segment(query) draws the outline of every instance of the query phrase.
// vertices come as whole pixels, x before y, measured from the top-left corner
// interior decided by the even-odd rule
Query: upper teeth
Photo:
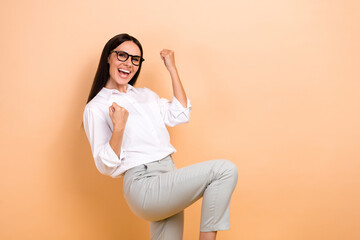
[[[122,69],[118,69],[118,70],[126,73],[130,73],[130,71]]]

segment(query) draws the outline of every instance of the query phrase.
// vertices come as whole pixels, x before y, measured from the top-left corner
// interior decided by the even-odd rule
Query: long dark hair
[[[136,38],[125,33],[114,36],[108,41],[104,47],[101,56],[100,60],[89,95],[87,103],[91,101],[99,92],[106,84],[109,78],[109,64],[107,60],[110,52],[121,44],[126,41],[131,41],[135,43],[139,48],[141,52],[141,58],[143,58],[143,51],[142,47],[140,43]],[[134,85],[136,82],[140,72],[142,64],[142,61],[141,61],[137,72],[129,82],[130,85]]]

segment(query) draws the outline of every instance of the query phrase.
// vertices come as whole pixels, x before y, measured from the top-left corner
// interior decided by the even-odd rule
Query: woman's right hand
[[[113,102],[113,103],[109,108],[109,115],[112,121],[113,125],[113,131],[118,130],[124,130],[128,118],[129,112],[124,108]]]

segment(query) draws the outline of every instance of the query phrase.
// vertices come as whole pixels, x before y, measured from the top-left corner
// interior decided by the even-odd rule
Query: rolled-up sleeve
[[[112,135],[112,131],[104,118],[99,114],[88,108],[84,110],[83,118],[84,128],[88,139],[91,146],[92,154],[97,168],[102,174],[111,176],[114,172],[121,164],[124,157],[123,149],[121,148],[120,159],[116,154],[111,147],[109,143],[110,139]]]
[[[172,127],[183,123],[189,122],[190,118],[190,113],[192,109],[192,107],[189,99],[187,97],[187,106],[186,108],[182,106],[182,105],[174,95],[172,102],[171,100],[171,103],[168,99],[162,98],[161,97],[158,101],[160,107],[160,111],[165,124],[168,126]]]

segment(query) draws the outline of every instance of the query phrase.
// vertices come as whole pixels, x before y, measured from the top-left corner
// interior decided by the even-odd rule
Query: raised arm
[[[85,108],[83,116],[84,129],[90,144],[96,166],[102,174],[117,177],[116,171],[120,166],[124,157],[124,156],[121,146],[124,129],[128,114],[126,110],[122,109],[115,102],[108,110],[113,122],[113,130],[111,129],[106,120],[96,109]]]
[[[113,125],[113,130],[111,138],[109,142],[109,143],[111,147],[119,158],[120,158],[121,148],[123,136],[125,130],[125,126],[128,118],[129,113],[128,112],[125,108],[123,108],[114,102],[109,108],[109,115],[112,121]]]
[[[187,99],[185,91],[180,80],[180,78],[176,67],[175,60],[174,51],[167,49],[163,49],[160,53],[161,59],[163,60],[166,67],[170,74],[172,81],[173,93],[175,97],[182,105],[185,109],[187,106]]]

